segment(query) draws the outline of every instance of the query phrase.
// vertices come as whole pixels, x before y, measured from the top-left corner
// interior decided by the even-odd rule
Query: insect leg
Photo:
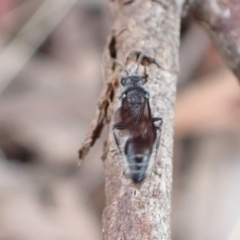
[[[146,67],[144,65],[144,76],[143,77],[145,81],[144,84],[147,82],[148,75],[146,71]]]
[[[116,59],[112,58],[112,60],[114,63],[115,64],[120,66],[122,70],[126,73],[126,76],[130,75],[129,74],[126,68]]]
[[[158,131],[158,135],[155,147],[156,148],[155,163],[156,161],[157,155],[160,144],[161,135],[163,120],[162,118],[153,118],[153,122],[158,122],[159,120],[160,124],[157,126],[155,125],[156,130]]]
[[[155,125],[157,131],[159,131],[159,135],[156,142],[156,148],[158,149],[160,144],[161,132],[162,128],[163,120],[162,118],[153,118],[153,122],[158,122],[159,120],[160,124],[157,126]]]
[[[115,141],[116,144],[118,148],[120,153],[122,154],[122,152],[120,148],[120,144],[116,133],[115,131],[118,130],[124,130],[125,128],[122,122],[117,122],[119,123],[115,123],[112,127],[113,134]]]

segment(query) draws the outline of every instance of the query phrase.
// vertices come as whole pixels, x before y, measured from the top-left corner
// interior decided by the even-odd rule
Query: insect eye
[[[121,80],[121,84],[124,86],[126,83],[126,78],[122,78]]]

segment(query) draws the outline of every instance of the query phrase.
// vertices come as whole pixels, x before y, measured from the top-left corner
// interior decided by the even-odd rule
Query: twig
[[[210,34],[223,57],[225,58],[226,62],[235,74],[240,83],[240,30],[239,26],[240,18],[240,1],[232,0],[227,1],[221,0],[214,0],[210,1],[200,0],[189,0],[190,6],[190,11],[199,22],[207,29]]]
[[[153,117],[163,117],[163,127],[161,141],[156,162],[145,181],[139,185],[134,184],[128,175],[124,170],[124,156],[120,155],[113,138],[112,132],[110,132],[109,139],[109,149],[107,157],[104,163],[105,167],[106,185],[105,184],[106,198],[106,207],[103,214],[103,231],[105,240],[120,239],[131,239],[138,240],[161,239],[170,240],[170,227],[172,166],[173,124],[176,81],[178,70],[178,56],[180,20],[182,1],[171,1],[167,0],[159,1],[151,1],[140,0],[131,2],[117,1],[112,2],[111,10],[115,20],[113,25],[112,34],[110,38],[104,54],[105,58],[105,66],[107,82],[115,82],[116,75],[119,82],[121,77],[120,73],[116,71],[115,66],[110,58],[117,58],[117,60],[125,64],[127,69],[136,69],[136,63],[128,59],[129,54],[134,50],[144,52],[150,59],[154,59],[156,64],[152,61],[144,64],[148,75],[147,87],[150,95],[150,101]],[[122,90],[119,83],[115,94],[113,107],[115,111],[120,104],[118,97]]]

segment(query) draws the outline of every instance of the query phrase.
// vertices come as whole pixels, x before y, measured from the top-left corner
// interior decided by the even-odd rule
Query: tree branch
[[[121,99],[118,98],[123,90],[120,84],[121,73],[111,59],[115,58],[126,66],[124,67],[130,71],[136,68],[136,58],[134,61],[129,57],[131,52],[136,50],[144,53],[147,57],[144,63],[148,76],[147,88],[150,95],[150,104],[153,116],[163,118],[163,126],[160,146],[157,158],[147,178],[142,184],[138,185],[134,184],[128,174],[124,165],[124,161],[125,156],[120,155],[113,138],[112,132],[110,132],[107,158],[104,163],[106,180],[105,188],[106,194],[106,205],[103,215],[103,223],[104,239],[135,239],[170,239],[170,227],[172,166],[173,128],[175,93],[178,68],[178,58],[180,19],[182,5],[182,1],[173,0],[151,1],[142,0],[128,1],[119,1],[112,1],[110,8],[115,19],[111,35],[104,54],[106,75],[107,82],[118,83],[114,93],[113,110],[116,111],[121,104]],[[143,68],[141,65],[140,69],[142,72]],[[154,159],[154,154],[150,157]],[[116,122],[113,119],[112,124]]]
[[[217,46],[223,57],[225,58],[226,62],[235,74],[240,83],[240,29],[239,25],[240,19],[240,1],[236,0],[231,0],[227,1],[223,0],[210,0],[212,1],[204,0],[190,0],[190,8],[195,18],[203,24],[207,29]]]

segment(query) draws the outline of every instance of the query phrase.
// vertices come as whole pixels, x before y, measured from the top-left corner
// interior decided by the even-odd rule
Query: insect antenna
[[[142,61],[144,56],[144,52],[141,52],[141,53],[138,58],[137,63],[137,67],[135,73],[137,74],[139,67]]]
[[[129,72],[128,71],[122,64],[123,63],[121,63],[116,59],[112,58],[112,60],[115,64],[120,66],[122,70],[126,73],[126,76],[129,76]]]

